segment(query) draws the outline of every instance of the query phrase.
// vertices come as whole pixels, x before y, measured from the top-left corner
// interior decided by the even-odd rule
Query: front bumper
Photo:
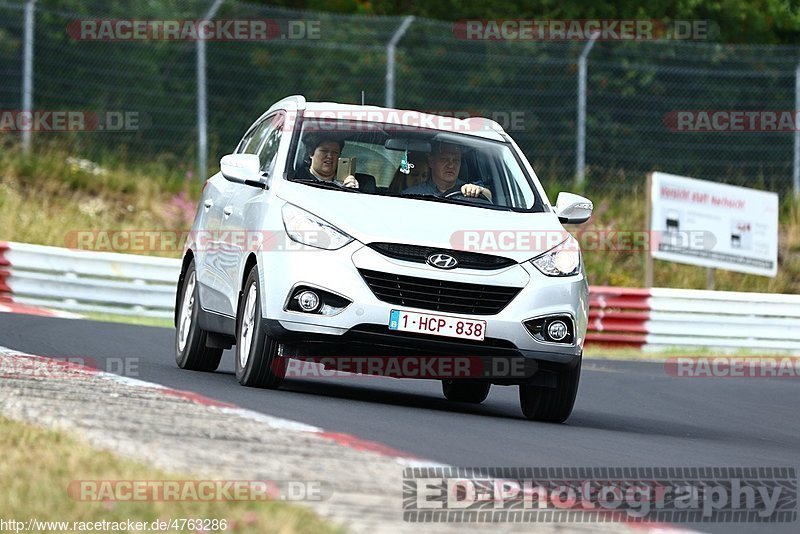
[[[546,277],[530,264],[520,264],[494,271],[458,269],[444,271],[427,265],[388,258],[356,241],[337,251],[304,248],[301,254],[262,253],[262,286],[269,289],[262,294],[263,319],[268,333],[285,346],[284,355],[322,357],[455,356],[479,359],[486,368],[493,368],[495,362],[503,360],[515,362],[516,369],[525,369],[513,377],[486,377],[497,383],[524,381],[543,371],[555,371],[575,365],[580,359],[588,321],[588,286],[583,275],[562,278]],[[358,268],[409,276],[476,284],[486,284],[521,288],[519,294],[496,315],[466,315],[447,312],[447,315],[487,321],[486,338],[483,342],[388,330],[389,314],[394,309],[432,313],[438,312],[388,303],[378,300],[359,273]],[[285,310],[288,294],[298,285],[314,286],[346,297],[353,302],[335,316],[325,316]],[[568,315],[574,319],[575,344],[558,344],[536,340],[522,323],[531,318],[557,314]]]

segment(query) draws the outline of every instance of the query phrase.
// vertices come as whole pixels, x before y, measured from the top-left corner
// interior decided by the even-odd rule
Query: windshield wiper
[[[312,179],[295,179],[291,181],[302,183],[316,187],[328,189],[333,189],[345,191],[350,192],[360,192],[358,188],[353,188],[347,187],[338,183],[334,181],[327,181]]]
[[[442,197],[437,196],[433,195],[421,194],[399,194],[397,195],[388,195],[390,196],[394,196],[402,198],[406,198],[426,200],[430,201],[446,203],[451,203],[450,201]]]
[[[433,195],[421,194],[400,194],[398,195],[386,195],[389,196],[394,196],[402,198],[407,198],[424,200],[444,203],[473,206],[505,211],[512,211],[512,209],[506,206],[500,206],[484,202],[471,202],[467,197],[456,199],[450,199]]]

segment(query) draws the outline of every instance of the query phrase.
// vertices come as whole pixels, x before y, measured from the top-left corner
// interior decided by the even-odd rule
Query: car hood
[[[566,239],[568,235],[554,213],[522,213],[431,201],[324,190],[299,184],[288,184],[281,191],[279,197],[319,217],[363,243],[385,242],[418,245],[444,249],[464,250],[506,257],[519,262],[526,261],[552,248]]]

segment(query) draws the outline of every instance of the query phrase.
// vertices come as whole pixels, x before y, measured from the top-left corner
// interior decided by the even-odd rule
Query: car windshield
[[[471,135],[387,123],[305,118],[292,159],[290,179],[316,185],[322,181],[336,189],[345,190],[347,171],[351,170],[359,185],[358,192],[420,200],[461,203],[492,209],[528,211],[545,211],[532,179],[524,169],[509,142],[491,140]],[[474,196],[462,194],[464,184],[475,184],[472,189]]]

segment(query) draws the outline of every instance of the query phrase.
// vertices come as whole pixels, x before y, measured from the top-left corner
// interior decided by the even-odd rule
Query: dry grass
[[[679,347],[666,348],[661,350],[652,350],[644,351],[639,349],[627,347],[612,347],[587,344],[584,349],[584,357],[588,360],[639,360],[664,361],[672,358],[685,357],[692,358],[715,357],[723,356],[732,358],[747,357],[772,358],[783,358],[794,354],[789,351],[780,352],[770,351],[760,351],[751,349],[731,348],[723,349],[713,348]]]
[[[17,148],[0,150],[0,226],[3,230],[0,239],[5,240],[57,246],[70,246],[76,231],[156,230],[182,232],[190,228],[200,190],[199,184],[177,175],[176,171],[158,163],[133,167],[115,162],[103,163],[94,168],[87,162],[70,162],[68,152],[55,145],[42,147],[28,157],[22,156]],[[175,257],[180,255],[180,250],[155,250],[142,253]]]
[[[186,480],[187,478],[163,472],[129,460],[119,458],[108,452],[95,450],[61,433],[42,429],[0,417],[0,483],[3,489],[3,497],[0,501],[0,519],[26,521],[32,518],[44,521],[107,521],[111,522],[144,521],[149,523],[158,519],[201,518],[227,520],[229,531],[243,533],[301,533],[336,532],[338,531],[306,509],[280,502],[94,502],[73,500],[66,491],[71,482],[77,480]],[[52,531],[74,531],[71,525],[67,530]]]

